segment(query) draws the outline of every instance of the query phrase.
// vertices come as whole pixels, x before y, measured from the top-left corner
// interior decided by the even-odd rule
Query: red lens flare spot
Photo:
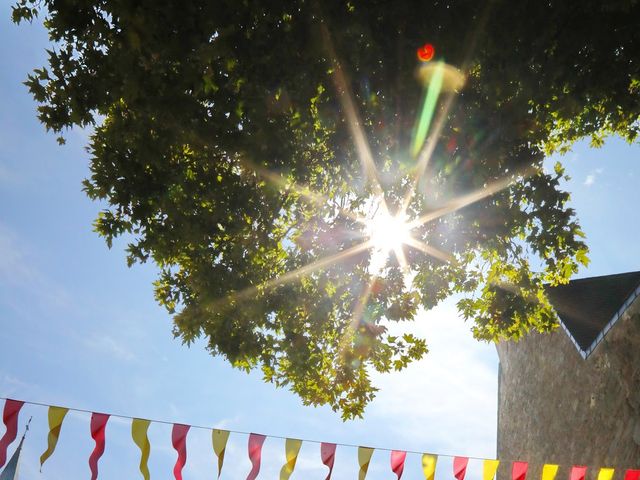
[[[434,56],[435,50],[432,44],[428,43],[422,46],[417,49],[417,56],[419,60],[423,62],[427,62],[431,60]]]

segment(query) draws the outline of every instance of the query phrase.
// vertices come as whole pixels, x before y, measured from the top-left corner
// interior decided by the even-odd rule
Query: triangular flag
[[[453,471],[454,477],[458,480],[464,480],[469,459],[468,457],[454,457],[453,466]]]
[[[587,467],[585,466],[578,466],[574,465],[571,470],[570,475],[570,480],[584,480],[586,475]]]
[[[404,470],[404,466],[407,454],[406,451],[401,451],[393,450],[391,453],[390,462],[392,471],[397,475],[397,479],[399,480],[402,476]]]
[[[599,471],[598,475],[597,480],[612,480],[615,470],[612,468],[601,468]]]
[[[174,424],[172,430],[172,444],[178,455],[173,471],[175,480],[182,480],[182,470],[186,463],[187,459],[187,447],[186,442],[187,436],[190,426],[182,424]]]
[[[136,418],[132,419],[131,428],[132,439],[141,451],[141,457],[139,465],[139,469],[142,475],[145,480],[150,480],[150,475],[148,467],[148,461],[150,454],[150,443],[148,437],[148,429],[150,425],[150,421],[148,420]]]
[[[624,480],[640,480],[640,470],[630,469],[626,471],[625,475]]]
[[[96,480],[98,477],[98,462],[105,450],[105,440],[106,426],[109,418],[109,414],[92,413],[90,425],[90,429],[91,435],[95,443],[94,449],[89,458],[89,464],[92,476],[91,475],[91,480]]]
[[[288,480],[291,475],[292,474],[296,464],[298,455],[302,444],[302,440],[295,439],[291,439],[287,438],[285,442],[285,453],[286,461],[281,470],[280,475],[280,480]]]
[[[325,480],[330,480],[332,473],[333,468],[335,459],[335,454],[337,446],[333,443],[329,443],[321,442],[321,459],[323,464],[329,468],[328,474]]]
[[[498,460],[488,459],[484,460],[483,467],[483,480],[493,480],[495,476],[500,462]]]
[[[525,480],[528,468],[528,462],[523,462],[517,461],[512,463],[512,480]]]
[[[365,479],[374,450],[373,448],[365,447],[360,446],[358,450],[359,476],[359,480],[365,480]]]
[[[557,474],[559,466],[555,464],[545,464],[543,467],[542,473],[541,480],[555,480],[555,478]]]
[[[17,430],[19,413],[25,402],[9,399],[7,399],[3,411],[3,420],[6,430],[0,441],[0,468],[5,464],[6,460],[7,450],[9,446],[15,439],[17,435]]]
[[[16,450],[9,461],[7,462],[6,466],[0,475],[0,480],[18,480],[18,473],[19,459],[25,436],[23,436]]]
[[[214,452],[217,457],[218,461],[218,479],[220,476],[223,465],[226,446],[229,436],[230,432],[226,430],[213,429],[212,434],[212,441]]]
[[[422,459],[422,466],[425,480],[434,480],[435,473],[437,461],[437,456],[429,454],[423,454]]]
[[[247,480],[255,480],[257,477],[260,470],[261,460],[261,455],[262,447],[267,436],[259,434],[251,433],[249,437],[248,444],[248,452],[250,460],[252,464],[252,469],[247,477]]]
[[[47,450],[41,455],[40,460],[40,471],[44,463],[54,452],[58,441],[63,421],[69,409],[61,407],[51,406],[48,410],[48,419],[49,429]]]

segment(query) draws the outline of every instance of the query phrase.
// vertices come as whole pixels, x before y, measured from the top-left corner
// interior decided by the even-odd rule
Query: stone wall
[[[498,458],[503,460],[497,478],[504,480],[511,479],[511,460],[530,461],[528,479],[539,479],[543,462],[561,464],[556,480],[567,480],[570,466],[574,464],[589,465],[587,479],[594,479],[597,473],[596,468],[604,466],[617,468],[614,480],[622,480],[625,468],[640,468],[640,296],[585,361],[561,327],[551,335],[531,334],[519,342],[503,342],[497,346],[500,362],[498,412]]]

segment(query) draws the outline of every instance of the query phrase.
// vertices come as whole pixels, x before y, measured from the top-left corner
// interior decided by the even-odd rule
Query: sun
[[[366,232],[373,250],[371,258],[371,268],[375,271],[384,268],[391,252],[400,253],[403,246],[411,240],[411,232],[412,226],[407,220],[406,215],[402,213],[395,215],[390,214],[387,210],[380,208],[371,218],[366,221]]]

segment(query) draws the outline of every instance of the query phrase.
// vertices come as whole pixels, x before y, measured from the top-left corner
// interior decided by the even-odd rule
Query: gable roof
[[[563,325],[581,351],[584,357],[591,353],[601,338],[624,311],[640,293],[640,271],[572,280],[568,284],[545,288],[548,298],[561,320]]]

